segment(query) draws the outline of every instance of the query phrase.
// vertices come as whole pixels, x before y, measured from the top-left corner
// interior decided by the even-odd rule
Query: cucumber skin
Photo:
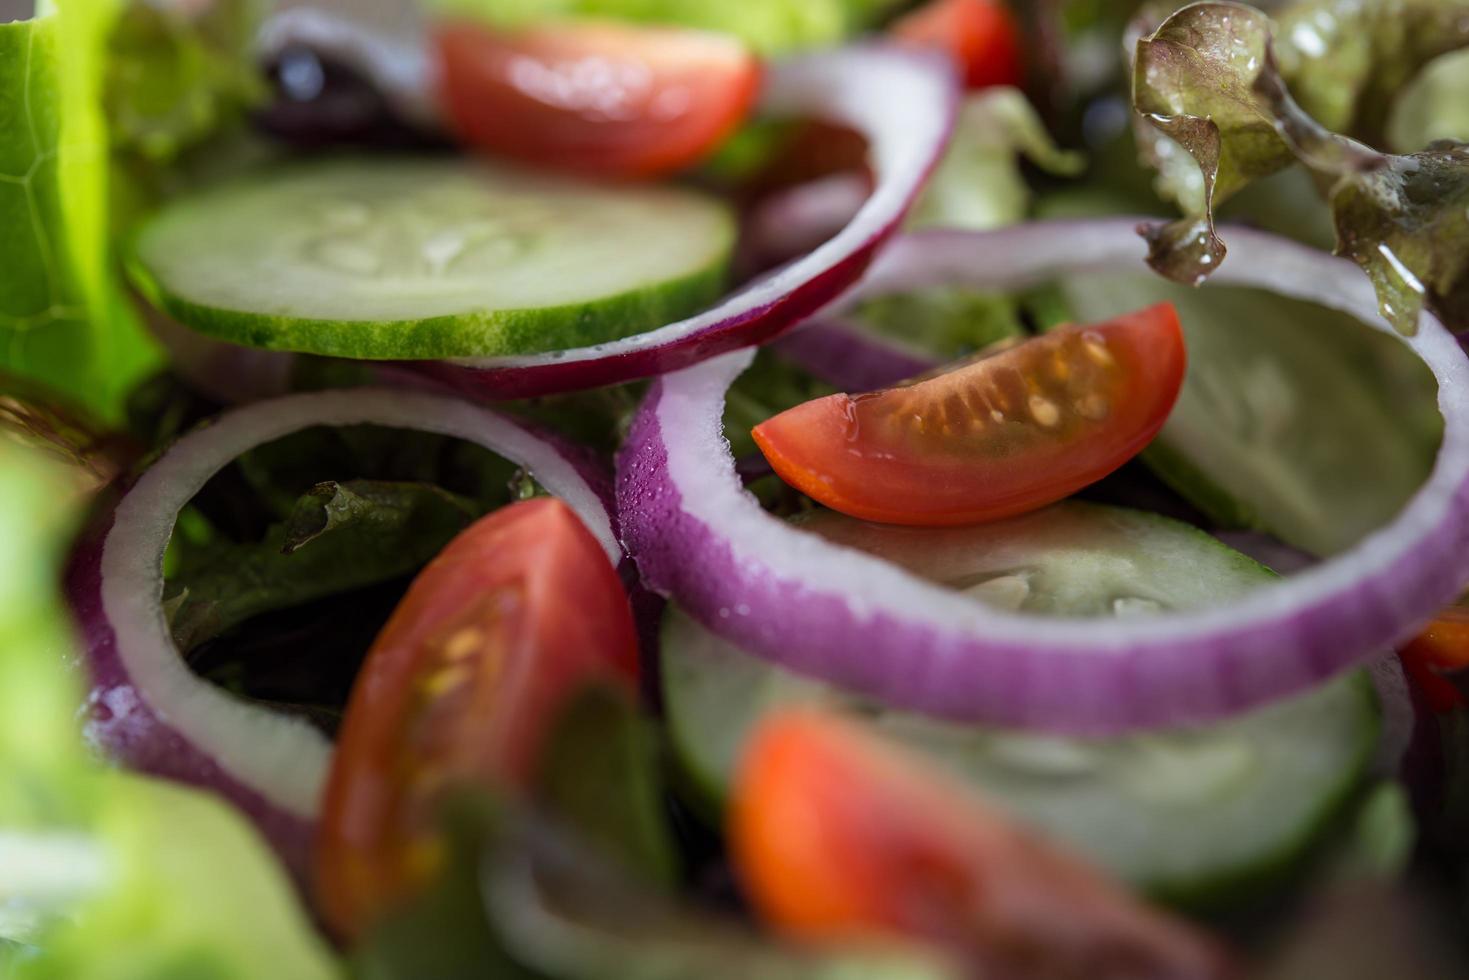
[[[688,276],[575,305],[445,315],[420,319],[389,321],[345,321],[269,315],[197,305],[167,292],[137,257],[133,242],[126,249],[125,269],[138,291],[153,307],[195,330],[215,338],[249,347],[364,360],[435,360],[443,358],[537,354],[608,342],[662,326],[702,310],[724,293],[735,236],[732,220],[728,237],[715,262]]]
[[[1285,840],[1274,850],[1224,872],[1179,882],[1161,881],[1129,883],[1150,900],[1199,915],[1217,914],[1238,909],[1288,882],[1310,867],[1328,830],[1349,813],[1362,788],[1381,729],[1381,713],[1373,685],[1366,673],[1358,673],[1351,682],[1362,701],[1364,717],[1371,722],[1364,725],[1352,765],[1344,768],[1344,777],[1331,793],[1324,794],[1318,812],[1302,823],[1297,834]],[[670,731],[668,742],[672,759],[672,786],[694,814],[714,830],[722,827],[729,793],[714,774],[701,768],[685,740]],[[665,672],[661,694],[666,705],[673,697]]]

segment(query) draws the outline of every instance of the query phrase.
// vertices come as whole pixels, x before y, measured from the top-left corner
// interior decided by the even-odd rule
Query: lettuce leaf
[[[131,3],[124,7],[108,39],[104,99],[113,150],[165,162],[243,119],[245,110],[266,98],[267,86],[251,52],[258,4],[250,0],[215,0],[203,5]]]
[[[338,977],[337,963],[310,927],[283,872],[242,817],[208,795],[106,768],[85,753],[76,726],[76,675],[64,666],[75,660],[74,639],[58,606],[59,551],[77,516],[74,508],[56,505],[67,479],[46,456],[0,440],[0,539],[6,542],[7,559],[0,573],[0,787],[0,964],[15,980],[89,977],[98,980],[153,980],[165,976],[218,980],[241,980],[274,975],[311,980]]]
[[[1235,3],[1197,3],[1174,14],[1137,45],[1134,73],[1134,108],[1161,137],[1144,150],[1165,175],[1177,177],[1180,161],[1191,158],[1202,178],[1197,194],[1188,193],[1175,178],[1167,183],[1190,217],[1147,229],[1152,267],[1175,280],[1197,284],[1224,260],[1226,249],[1214,226],[1214,208],[1250,182],[1297,163],[1312,175],[1332,214],[1338,252],[1354,259],[1374,283],[1383,315],[1401,331],[1411,334],[1425,305],[1454,329],[1469,324],[1469,148],[1444,141],[1405,155],[1388,154],[1325,127],[1295,100],[1277,61],[1270,19],[1254,8]],[[1361,22],[1357,30],[1376,30],[1398,39],[1395,43],[1373,42],[1355,62],[1344,57],[1336,65],[1357,64],[1369,80],[1410,74],[1447,45],[1469,43],[1469,7],[1458,0],[1393,3],[1399,22]],[[1378,83],[1362,82],[1349,106],[1333,83],[1318,82],[1316,71],[1297,70],[1303,89],[1334,119],[1376,127],[1382,114],[1375,106]],[[1297,43],[1310,50],[1313,26],[1330,19],[1319,16],[1291,27]]]
[[[1085,164],[1079,153],[1058,149],[1033,106],[1019,90],[1009,87],[993,87],[971,94],[962,105],[950,144],[910,215],[908,227],[958,227],[984,230],[1023,220],[1029,211],[1031,192],[1018,165],[1021,157],[1049,174],[1068,177],[1079,175]]]
[[[100,102],[103,43],[112,20],[112,0],[68,0],[59,11],[36,20],[0,24],[0,229],[0,369],[36,378],[78,398],[111,418],[119,413],[122,395],[157,359],[157,352],[124,302],[108,263],[107,144]]]
[[[433,0],[431,6],[442,12],[476,17],[505,26],[515,26],[545,18],[593,17],[682,26],[733,34],[763,54],[775,54],[794,49],[834,44],[868,26],[883,13],[899,5],[899,0]]]
[[[301,605],[315,599],[397,579],[417,571],[484,510],[475,502],[430,484],[359,480],[319,483],[299,498],[287,519],[271,527],[262,542],[218,543],[196,551],[184,550],[179,567],[170,578],[167,606],[175,642],[186,652],[261,613]]]

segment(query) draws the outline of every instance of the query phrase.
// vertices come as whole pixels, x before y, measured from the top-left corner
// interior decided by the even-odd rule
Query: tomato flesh
[[[354,936],[433,873],[441,857],[435,810],[447,790],[471,784],[524,789],[530,780],[542,740],[566,700],[588,683],[610,683],[636,695],[637,645],[627,594],[601,546],[564,502],[543,498],[513,504],[478,521],[455,538],[417,577],[370,649],[347,706],[326,793],[317,852],[317,892],[326,921],[344,937]]]
[[[1084,864],[1018,827],[935,772],[846,722],[805,708],[768,716],[747,745],[737,776],[729,836],[736,868],[756,910],[774,926],[795,938],[823,943],[896,936],[932,942],[958,958],[971,976],[1122,977],[1213,978],[1225,973],[1216,947],[1186,926],[1150,910]]]
[[[927,4],[896,22],[891,30],[898,38],[917,45],[945,51],[955,63],[967,88],[976,89],[999,85],[1020,86],[1024,79],[1021,35],[1014,16],[999,0],[932,0]]]
[[[441,65],[442,100],[452,127],[465,142],[484,150],[532,163],[608,176],[634,178],[659,176],[687,167],[707,155],[746,118],[759,89],[760,63],[739,41],[722,35],[683,29],[588,21],[556,23],[518,31],[499,31],[471,22],[449,22],[434,32]]]
[[[838,394],[806,402],[755,427],[754,439],[781,479],[828,507],[865,520],[910,525],[960,525],[996,519],[1028,511],[1064,497],[1111,472],[1142,449],[1161,428],[1179,393],[1185,370],[1185,349],[1177,316],[1171,304],[1160,304],[1098,325],[1061,328],[916,383],[866,394]]]

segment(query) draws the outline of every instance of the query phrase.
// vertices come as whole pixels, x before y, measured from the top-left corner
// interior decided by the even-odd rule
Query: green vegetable
[[[866,27],[885,12],[899,5],[899,0],[434,0],[432,6],[444,13],[476,17],[501,26],[514,27],[545,19],[575,17],[606,18],[717,31],[735,35],[763,54],[776,54],[797,48],[833,45]]]
[[[263,975],[320,980],[338,976],[332,957],[309,925],[281,869],[241,817],[209,796],[105,768],[85,753],[76,730],[78,694],[64,665],[76,656],[71,634],[57,607],[58,548],[77,515],[56,504],[63,478],[40,455],[0,441],[0,539],[6,542],[8,559],[0,573],[0,795],[0,931],[5,934],[0,964],[15,980],[155,980],[162,976],[207,980],[252,980]]]
[[[249,0],[216,0],[202,5],[130,3],[123,7],[108,42],[103,99],[115,152],[134,153],[156,161],[165,161],[217,134],[222,128],[242,121],[244,110],[262,99],[266,90],[251,48],[258,4]]]
[[[323,597],[399,578],[414,573],[483,512],[475,502],[427,484],[359,480],[319,483],[299,499],[287,520],[272,527],[260,543],[220,543],[201,551],[185,550],[165,601],[175,642],[185,652],[262,612],[298,606]]]
[[[1162,168],[1164,182],[1191,217],[1149,230],[1150,263],[1163,274],[1185,283],[1198,283],[1223,261],[1226,247],[1214,229],[1213,208],[1245,185],[1296,162],[1307,168],[1321,187],[1333,216],[1338,252],[1352,257],[1373,281],[1383,315],[1405,333],[1412,332],[1425,305],[1452,327],[1469,325],[1469,147],[1444,142],[1407,155],[1388,155],[1326,128],[1293,98],[1276,60],[1271,21],[1257,9],[1233,3],[1198,3],[1177,12],[1137,45],[1133,105],[1161,137],[1144,145],[1145,155]],[[1404,2],[1386,22],[1362,22],[1352,31],[1402,35],[1400,43],[1382,46],[1368,39],[1361,64],[1376,77],[1406,76],[1449,46],[1469,44],[1469,8],[1457,0]],[[1315,74],[1302,73],[1298,85],[1339,123],[1377,119],[1371,86],[1360,89],[1357,101],[1341,102],[1338,79],[1315,84]],[[1192,189],[1178,179],[1188,157],[1197,165],[1203,180]],[[1305,37],[1316,22],[1300,21],[1293,31]],[[1350,59],[1322,59],[1339,68]]]
[[[904,711],[775,666],[716,636],[675,609],[666,615],[660,644],[663,687],[673,746],[705,811],[720,811],[748,735],[767,712],[812,703],[859,715],[899,741],[924,752],[1018,817],[1073,846],[1112,873],[1158,897],[1198,906],[1231,903],[1261,892],[1293,871],[1360,783],[1379,733],[1378,710],[1371,686],[1361,674],[1343,676],[1297,696],[1211,724],[1103,738],[1078,738],[945,721]],[[1273,573],[1195,528],[1153,514],[1071,501],[1006,521],[954,530],[872,525],[825,511],[796,523],[842,546],[863,550],[995,607],[1035,615],[1098,617],[1101,631],[1105,620],[1226,604],[1274,580]]]
[[[507,837],[483,866],[482,890],[496,928],[517,958],[561,980],[746,980],[954,980],[955,974],[920,952],[876,939],[825,948],[796,948],[763,939],[740,925],[677,903],[623,874],[572,839],[523,829]]]
[[[803,370],[769,351],[759,350],[751,367],[737,378],[726,397],[724,417],[724,430],[736,460],[758,451],[750,432],[755,426],[781,412],[810,400],[834,393],[834,388],[813,378]]]
[[[0,230],[0,369],[37,378],[112,418],[119,412],[122,394],[156,361],[156,351],[123,301],[109,270],[106,133],[98,102],[102,84],[102,47],[114,12],[111,0],[70,0],[60,11],[35,20],[0,24]]]
[[[1059,286],[1079,322],[1098,322],[1160,301],[1173,302],[1179,313],[1190,358],[1183,389],[1159,437],[1144,451],[1143,459],[1179,492],[1223,527],[1256,527],[1314,555],[1328,556],[1342,551],[1392,518],[1426,478],[1437,452],[1442,427],[1434,378],[1403,343],[1340,312],[1260,291],[1218,285],[1200,291],[1143,273],[1136,275],[1073,275]]]
[[[701,309],[721,293],[736,226],[727,204],[693,190],[651,185],[612,187],[446,157],[359,157],[272,167],[171,201],[138,230],[129,259],[134,281],[154,305],[191,327],[234,343],[361,359],[433,358],[541,352],[599,343],[650,329]]]
[[[653,728],[638,712],[637,705],[612,688],[591,687],[572,700],[547,741],[539,767],[537,798],[546,809],[580,832],[582,837],[631,871],[655,883],[670,885],[676,877],[677,854],[664,820],[660,772],[660,747]]]
[[[1388,123],[1387,144],[1399,152],[1409,152],[1437,140],[1469,141],[1469,99],[1464,99],[1464,93],[1469,90],[1469,51],[1462,51],[1440,57],[1430,64],[1401,92]]]
[[[1046,172],[1059,176],[1078,176],[1085,163],[1079,154],[1058,149],[1026,97],[1016,88],[994,87],[969,95],[961,109],[954,135],[938,167],[924,189],[909,218],[909,227],[959,227],[983,230],[1024,220],[1028,212],[1031,194],[1017,163],[1020,155]]]

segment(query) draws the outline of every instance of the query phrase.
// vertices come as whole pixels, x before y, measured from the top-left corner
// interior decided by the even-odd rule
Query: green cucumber
[[[1185,384],[1166,426],[1142,458],[1180,493],[1222,525],[1263,529],[1298,548],[1323,556],[1338,553],[1390,519],[1428,476],[1441,435],[1434,379],[1402,342],[1337,311],[1255,290],[1221,286],[1193,289],[1149,275],[1073,275],[1060,285],[1076,321],[1094,322],[1167,299],[1179,310],[1188,349],[1189,366]]]
[[[132,244],[129,266],[140,289],[157,307],[202,332],[245,345],[351,358],[407,359],[528,354],[597,344],[647,330],[695,312],[720,295],[735,234],[735,220],[725,204],[693,191],[663,187],[605,186],[537,175],[461,158],[348,158],[280,167],[170,203],[139,231]]]
[[[1370,684],[1361,673],[1341,677],[1304,694],[1222,722],[1197,728],[1089,740],[951,723],[894,710],[767,663],[716,638],[675,608],[665,620],[662,637],[663,684],[669,722],[681,770],[708,804],[723,800],[745,736],[763,713],[780,706],[814,702],[864,715],[888,734],[944,763],[995,803],[1077,848],[1122,878],[1162,899],[1204,905],[1236,897],[1292,868],[1361,782],[1378,735],[1378,707]],[[1041,614],[1082,616],[1133,615],[1220,602],[1273,581],[1273,573],[1201,532],[1168,518],[1094,504],[1067,502],[1014,520],[963,529],[913,529],[866,524],[827,512],[815,515],[802,525],[842,544],[867,550],[996,605]]]

